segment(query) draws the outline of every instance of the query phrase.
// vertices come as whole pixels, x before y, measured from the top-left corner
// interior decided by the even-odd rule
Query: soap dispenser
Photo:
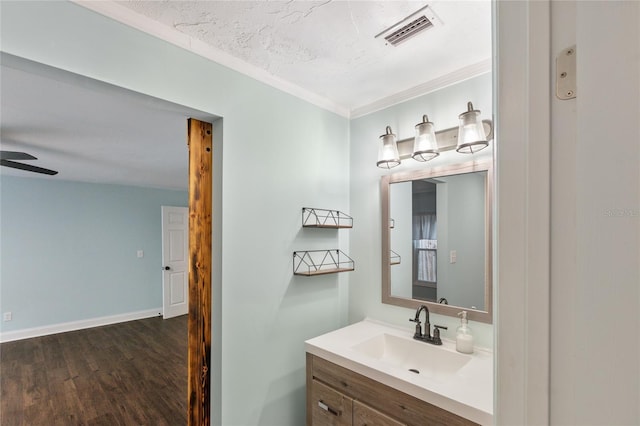
[[[461,316],[461,325],[457,328],[456,333],[456,350],[462,353],[469,354],[473,353],[473,349],[474,345],[473,336],[471,330],[468,326],[467,311],[458,312],[458,316]]]

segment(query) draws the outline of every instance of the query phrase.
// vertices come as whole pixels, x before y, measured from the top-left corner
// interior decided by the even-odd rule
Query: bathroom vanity
[[[355,425],[359,426],[370,425],[392,426],[401,425],[457,425],[492,424],[492,356],[490,352],[478,350],[470,356],[457,353],[452,342],[446,341],[439,347],[412,340],[410,331],[370,320],[366,320],[307,341],[307,425]]]

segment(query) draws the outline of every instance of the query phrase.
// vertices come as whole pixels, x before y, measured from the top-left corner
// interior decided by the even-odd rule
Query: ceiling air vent
[[[425,30],[433,26],[433,24],[427,17],[423,15],[406,25],[388,35],[383,38],[390,44],[394,46],[404,41],[420,32]]]
[[[438,19],[431,8],[428,5],[421,8],[407,17],[379,33],[375,38],[379,38],[384,40],[386,44],[395,46],[422,32],[423,31],[433,27]]]

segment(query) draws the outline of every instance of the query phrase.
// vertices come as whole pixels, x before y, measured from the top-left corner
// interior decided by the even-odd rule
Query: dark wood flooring
[[[187,315],[166,320],[159,317],[0,344],[0,422],[2,426],[26,425],[30,426],[115,425],[185,425],[187,405]]]

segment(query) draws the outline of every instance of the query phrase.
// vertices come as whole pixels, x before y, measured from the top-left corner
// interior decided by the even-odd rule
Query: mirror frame
[[[428,169],[396,173],[382,176],[380,187],[381,193],[382,221],[381,225],[382,247],[382,303],[416,309],[421,305],[426,305],[431,313],[455,317],[462,309],[467,311],[469,320],[477,321],[491,324],[493,319],[493,258],[492,254],[493,246],[493,160],[487,160],[466,162],[461,164],[447,165]],[[395,183],[476,172],[487,171],[487,176],[485,187],[485,305],[486,310],[477,310],[432,302],[395,296],[391,295],[390,230],[390,184]]]

